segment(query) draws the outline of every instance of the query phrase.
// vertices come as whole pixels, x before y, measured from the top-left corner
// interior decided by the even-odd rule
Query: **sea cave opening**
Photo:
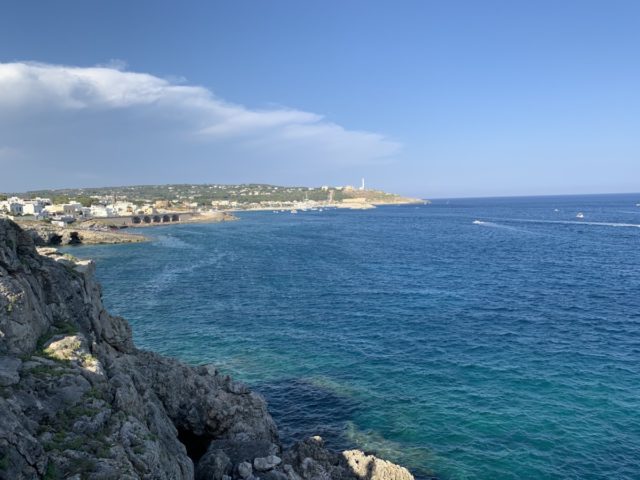
[[[69,245],[78,245],[82,243],[81,239],[79,235],[79,232],[70,232],[70,236]]]
[[[211,438],[193,433],[192,431],[178,428],[178,439],[186,448],[187,454],[192,460],[195,466],[200,459],[206,452],[211,442]]]
[[[62,236],[58,234],[52,234],[49,236],[48,243],[53,246],[61,245],[62,241]]]

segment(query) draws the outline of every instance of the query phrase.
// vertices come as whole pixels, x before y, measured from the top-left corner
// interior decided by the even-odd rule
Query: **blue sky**
[[[289,1],[80,1],[46,2],[3,1],[0,24],[0,192],[53,187],[182,182],[259,182],[312,185],[357,183],[362,175],[370,186],[425,197],[619,192],[640,191],[640,2],[630,1],[333,1],[311,2]]]

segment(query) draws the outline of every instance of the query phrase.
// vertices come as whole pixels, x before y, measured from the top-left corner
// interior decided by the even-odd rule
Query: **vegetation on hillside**
[[[263,184],[222,185],[216,184],[175,184],[171,185],[149,185],[91,188],[31,191],[16,195],[31,198],[39,197],[50,198],[54,204],[75,201],[87,206],[98,201],[109,202],[124,200],[136,203],[152,203],[156,201],[168,201],[176,203],[196,203],[200,206],[209,206],[214,202],[236,202],[240,204],[254,204],[262,202],[292,202],[308,200],[323,201],[331,199],[337,203],[349,198],[365,198],[368,202],[391,201],[402,198],[397,195],[373,190],[363,191],[338,187],[306,187],[278,186]]]

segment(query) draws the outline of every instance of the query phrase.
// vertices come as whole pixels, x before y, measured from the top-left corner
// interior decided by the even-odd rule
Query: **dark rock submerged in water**
[[[194,479],[202,480],[259,479],[379,479],[402,480],[414,478],[406,469],[356,450],[339,453],[328,451],[319,437],[312,437],[283,450],[273,421],[262,398],[210,366],[191,367],[153,353],[139,350],[133,344],[130,326],[124,319],[111,316],[102,305],[100,287],[94,279],[94,263],[79,261],[47,248],[38,254],[32,238],[11,221],[0,219],[0,479]]]

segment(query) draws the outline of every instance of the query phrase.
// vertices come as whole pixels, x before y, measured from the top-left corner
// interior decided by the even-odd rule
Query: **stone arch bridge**
[[[158,223],[162,223],[181,222],[181,215],[177,213],[165,213],[163,214],[155,214],[133,215],[131,217],[131,223],[135,225],[146,224]]]

